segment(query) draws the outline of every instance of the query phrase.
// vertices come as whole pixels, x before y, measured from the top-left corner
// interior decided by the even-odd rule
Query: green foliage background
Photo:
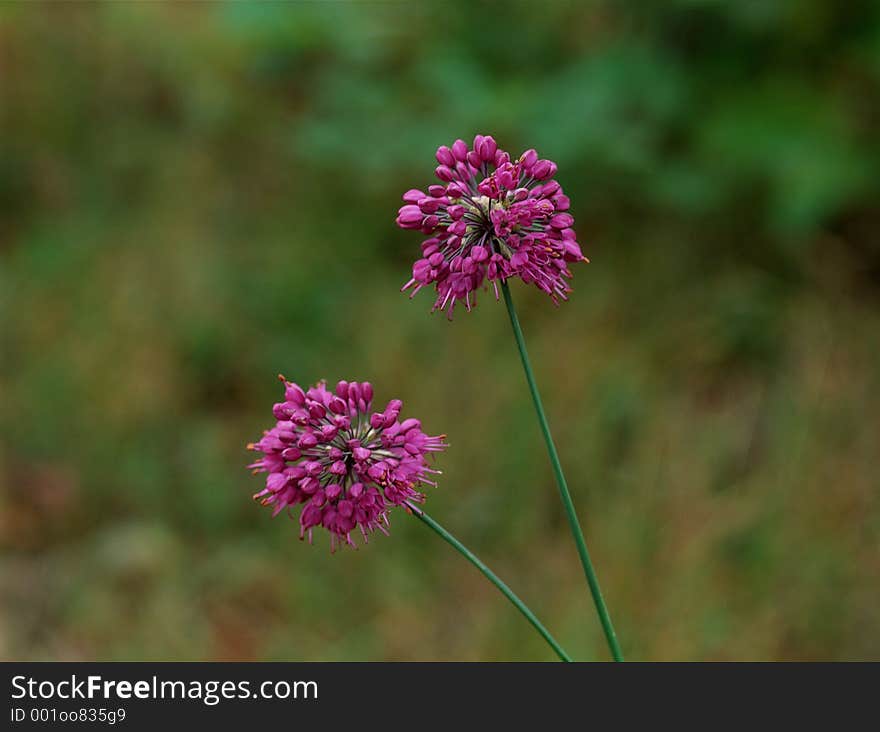
[[[337,556],[297,542],[297,525],[255,507],[244,445],[269,424],[279,371],[302,382],[366,378],[452,442],[428,509],[509,581],[579,659],[607,658],[557,499],[503,307],[486,294],[472,315],[429,316],[429,294],[410,302],[398,292],[417,253],[418,238],[393,226],[401,191],[429,183],[436,146],[489,131],[514,154],[530,146],[557,162],[591,264],[576,268],[572,301],[560,308],[520,284],[513,288],[554,431],[624,648],[632,659],[796,659],[880,657],[880,312],[880,16],[876,2],[668,0],[664,2],[163,4],[6,4],[0,14],[0,657],[19,659],[551,659],[548,649],[498,593],[423,527],[398,513],[391,536]]]

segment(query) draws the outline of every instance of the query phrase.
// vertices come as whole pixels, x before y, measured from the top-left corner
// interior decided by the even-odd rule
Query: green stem
[[[524,339],[507,283],[503,281],[501,287],[529,388],[552,465],[560,495],[581,562],[610,650],[615,661],[624,661],[623,656],[586,545],[583,534],[563,472],[530,363]]]
[[[432,518],[415,506],[408,504],[414,516],[424,523],[461,554],[478,569],[493,584],[498,588],[523,615],[553,649],[560,659],[567,662],[572,660],[569,656],[537,618],[534,614],[512,590],[486,566],[483,562],[457,539]]]

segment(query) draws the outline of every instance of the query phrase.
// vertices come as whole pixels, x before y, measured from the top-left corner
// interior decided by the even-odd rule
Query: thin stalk
[[[436,521],[418,508],[409,504],[413,515],[430,528],[470,562],[494,585],[501,591],[504,595],[522,614],[552,648],[562,661],[571,662],[571,658],[541,623],[534,614],[517,595],[474,554]]]
[[[592,596],[598,614],[612,655],[615,661],[624,661],[623,655],[588,552],[583,534],[550,430],[528,355],[523,335],[509,289],[507,282],[502,280],[501,287],[529,388],[553,469],[560,496]]]

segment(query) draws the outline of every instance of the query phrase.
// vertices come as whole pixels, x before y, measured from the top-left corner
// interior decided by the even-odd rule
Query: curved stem
[[[528,384],[552,466],[561,499],[591,593],[598,614],[611,652],[615,661],[623,661],[623,655],[588,552],[583,534],[567,484],[544,410],[541,399],[530,363],[524,339],[507,283],[502,281],[501,287]]]
[[[561,660],[568,662],[572,660],[564,650],[520,598],[474,554],[457,539],[432,518],[415,506],[407,504],[413,515],[430,528],[474,565],[491,583],[497,587],[522,614],[554,650]]]

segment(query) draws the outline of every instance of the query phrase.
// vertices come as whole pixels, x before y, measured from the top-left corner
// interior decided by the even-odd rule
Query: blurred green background
[[[6,4],[0,10],[0,656],[6,659],[551,660],[549,649],[494,589],[423,526],[397,512],[390,537],[331,557],[323,533],[312,548],[297,541],[298,525],[254,505],[244,445],[270,424],[279,371],[299,381],[367,379],[452,442],[427,508],[510,582],[577,658],[608,658],[552,481],[504,309],[486,294],[472,315],[430,316],[428,292],[411,302],[398,292],[418,251],[418,236],[393,225],[402,191],[431,182],[436,146],[490,132],[513,154],[532,146],[557,162],[590,264],[576,267],[572,301],[559,308],[521,283],[513,287],[551,422],[624,649],[631,659],[880,659],[880,20],[877,2],[668,0],[664,2],[189,4]]]

